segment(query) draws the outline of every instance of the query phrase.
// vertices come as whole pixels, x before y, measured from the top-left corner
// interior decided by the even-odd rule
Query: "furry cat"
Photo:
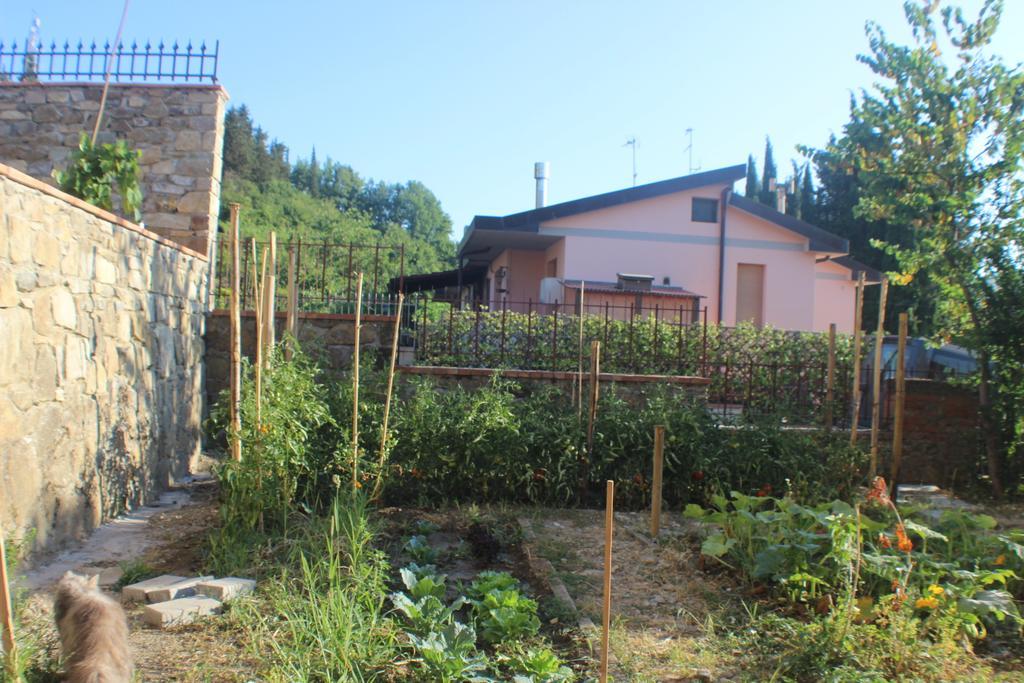
[[[128,641],[128,628],[126,616],[121,606],[98,589],[98,575],[88,578],[68,571],[58,584],[54,604],[54,613],[66,662],[67,683],[128,683],[132,680],[133,670]]]

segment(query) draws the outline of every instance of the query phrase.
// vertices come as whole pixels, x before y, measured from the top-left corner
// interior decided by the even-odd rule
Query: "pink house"
[[[696,321],[703,318],[729,326],[745,320],[788,330],[825,331],[833,321],[841,332],[853,331],[855,281],[862,270],[870,281],[877,281],[881,275],[848,257],[848,241],[815,226],[733,193],[733,185],[745,175],[745,166],[738,165],[547,206],[540,205],[545,194],[538,176],[538,208],[506,216],[475,216],[459,246],[459,270],[407,278],[405,286],[455,284],[477,304],[520,310],[558,303],[578,306],[582,288],[586,310],[616,310],[615,317],[649,313],[656,308],[665,315]]]

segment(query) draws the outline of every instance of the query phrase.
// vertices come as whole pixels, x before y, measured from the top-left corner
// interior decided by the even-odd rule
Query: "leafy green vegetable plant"
[[[414,535],[409,538],[404,545],[403,549],[413,561],[417,563],[432,564],[436,562],[439,556],[437,549],[430,545],[425,536],[421,535]]]
[[[98,207],[110,211],[114,210],[114,190],[116,186],[124,215],[137,221],[141,218],[142,193],[139,184],[141,174],[139,166],[141,151],[130,149],[124,140],[119,140],[112,144],[102,144],[94,146],[89,136],[84,132],[80,135],[78,148],[72,155],[65,170],[53,170],[53,176],[61,189]]]
[[[441,683],[480,683],[492,680],[485,675],[488,668],[487,659],[476,650],[476,633],[472,627],[454,621],[442,629],[422,637],[409,633],[409,639],[426,673],[432,676],[429,680]]]
[[[486,593],[482,599],[474,602],[474,614],[483,639],[490,643],[508,642],[536,635],[540,627],[540,621],[537,615],[537,602],[524,596],[517,589],[503,589],[495,588]]]

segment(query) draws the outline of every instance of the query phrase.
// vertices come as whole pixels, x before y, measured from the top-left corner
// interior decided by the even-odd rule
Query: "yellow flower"
[[[928,591],[934,596],[939,596],[943,595],[945,591],[943,587],[934,584],[929,586]]]
[[[995,559],[994,564],[997,566],[1001,566],[1005,564],[1006,558],[1005,554],[999,554]]]
[[[938,600],[934,597],[923,597],[916,600],[915,604],[915,608],[920,609],[934,609],[938,607]]]

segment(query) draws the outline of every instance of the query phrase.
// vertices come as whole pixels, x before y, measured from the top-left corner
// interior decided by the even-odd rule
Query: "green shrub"
[[[120,197],[122,210],[125,216],[137,222],[141,217],[142,194],[139,185],[140,174],[139,161],[142,152],[129,148],[124,140],[119,140],[114,143],[94,146],[89,136],[84,132],[80,135],[78,149],[72,154],[66,171],[54,170],[53,176],[61,190],[80,198],[102,209],[113,211],[114,190],[115,186]]]

